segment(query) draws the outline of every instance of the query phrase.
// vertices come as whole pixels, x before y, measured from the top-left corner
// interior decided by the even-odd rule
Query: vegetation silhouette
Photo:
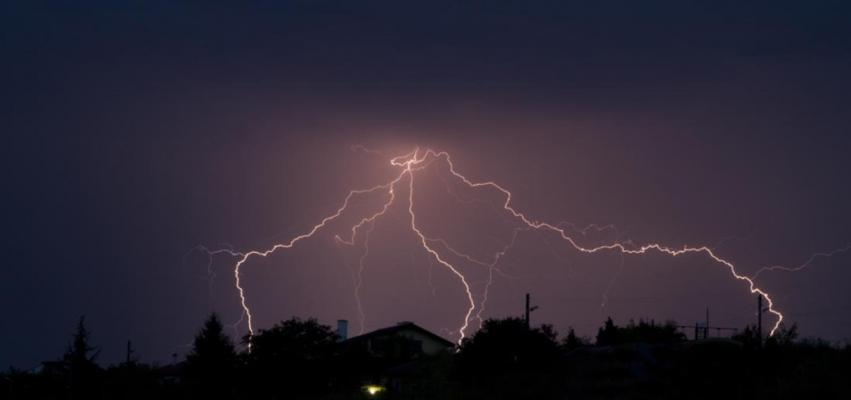
[[[570,327],[567,334],[562,341],[561,346],[564,350],[571,350],[587,345],[587,340],[583,338],[578,337],[572,327]]]
[[[499,320],[493,319],[484,321],[481,328],[470,338],[463,341],[456,359],[458,374],[465,377],[479,377],[524,371],[535,371],[549,368],[558,357],[558,345],[556,335],[550,326],[543,326],[539,328],[528,328],[524,319],[519,318],[508,318]]]
[[[664,343],[674,343],[686,341],[686,335],[679,331],[676,323],[670,321],[658,326],[653,320],[646,322],[641,319],[637,325],[632,319],[626,327],[619,327],[614,324],[613,320],[609,317],[598,331],[596,342],[599,345],[615,345],[631,343],[647,343],[651,344]]]
[[[556,334],[552,327],[547,325],[531,329],[523,318],[507,318],[499,320],[492,319],[484,321],[481,328],[473,336],[462,343],[455,360],[456,376],[461,384],[461,391],[464,398],[517,398],[523,396],[536,397],[546,395],[548,388],[540,384],[541,377],[549,374],[559,357],[559,347]]]
[[[63,357],[64,365],[63,367],[67,369],[68,384],[70,388],[71,399],[83,399],[92,397],[95,393],[97,389],[96,383],[100,369],[95,361],[99,353],[98,349],[90,345],[89,340],[90,333],[85,325],[85,317],[81,316],[78,323],[76,331],[70,344]]]
[[[328,326],[322,325],[315,319],[302,320],[297,317],[281,322],[266,330],[260,330],[258,334],[244,337],[244,343],[251,346],[251,352],[244,354],[243,363],[248,381],[252,390],[279,398],[309,398],[318,394],[328,393],[336,375],[341,371],[335,371],[338,348],[337,344],[339,337]]]
[[[213,313],[206,320],[201,330],[195,338],[193,344],[193,348],[186,358],[185,367],[185,376],[190,393],[195,396],[202,397],[229,398],[233,396],[235,386],[234,378],[237,366],[237,354],[232,341],[223,331],[223,326],[217,315]]]
[[[291,318],[243,339],[243,348],[238,350],[214,313],[204,321],[185,360],[166,365],[146,364],[131,356],[131,347],[124,362],[104,368],[97,364],[98,349],[93,344],[84,318],[80,318],[65,354],[32,370],[10,369],[0,375],[0,399],[226,399],[237,398],[296,399],[643,399],[848,398],[851,391],[851,348],[813,339],[799,340],[797,326],[784,327],[771,337],[761,338],[756,327],[749,325],[731,337],[690,340],[671,322],[660,324],[638,320],[619,327],[610,317],[603,323],[594,341],[578,337],[571,328],[562,339],[549,324],[530,328],[522,318],[486,319],[480,330],[457,347],[426,355],[416,337],[388,336],[368,342],[354,338],[342,341],[333,330],[314,319]]]

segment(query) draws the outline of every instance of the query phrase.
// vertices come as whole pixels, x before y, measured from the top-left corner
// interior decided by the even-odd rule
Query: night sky
[[[397,173],[388,160],[418,146],[451,152],[457,170],[474,180],[493,180],[512,191],[514,207],[537,220],[616,226],[575,236],[584,246],[619,241],[710,246],[746,274],[771,265],[798,266],[814,254],[851,244],[851,3],[844,1],[623,1],[434,1],[416,5],[390,1],[202,2],[109,1],[3,2],[0,6],[0,158],[3,170],[0,365],[27,369],[62,355],[78,318],[84,314],[105,365],[122,360],[126,340],[132,340],[142,361],[167,363],[173,353],[183,356],[206,315],[215,310],[229,324],[241,318],[232,272],[234,257],[208,257],[194,247],[264,249],[304,232],[337,209],[349,190],[384,183]],[[548,232],[523,232],[500,263],[502,273],[491,287],[485,318],[521,315],[524,293],[532,292],[535,323],[547,322],[591,337],[608,315],[618,323],[641,318],[692,324],[703,319],[708,306],[712,325],[738,327],[755,322],[756,301],[741,281],[703,255],[661,256],[582,255]],[[291,250],[248,262],[242,276],[257,329],[293,316],[316,317],[328,325],[348,318],[353,335],[360,331],[352,276],[364,249],[361,236],[354,247],[339,246],[334,239],[382,199],[365,197],[345,217]],[[417,245],[403,201],[372,229],[362,289],[366,331],[408,319],[456,341],[466,306],[461,284]],[[504,200],[496,191],[464,189],[438,161],[418,175],[416,198],[422,229],[475,256],[487,257],[507,242],[516,226],[499,208]],[[816,260],[805,272],[767,272],[756,281],[802,334],[839,342],[851,338],[850,252]],[[483,269],[460,263],[480,291]],[[244,321],[230,331],[237,338],[247,332]]]

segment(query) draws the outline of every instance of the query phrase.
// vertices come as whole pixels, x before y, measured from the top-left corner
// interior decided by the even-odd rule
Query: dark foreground
[[[796,340],[794,327],[764,340],[750,327],[731,338],[689,340],[671,324],[640,323],[619,327],[607,320],[594,341],[578,338],[571,332],[561,340],[548,325],[529,329],[522,319],[488,320],[481,330],[459,347],[428,353],[420,342],[404,336],[383,336],[365,345],[363,340],[341,341],[331,329],[312,320],[289,319],[244,341],[253,350],[237,352],[214,315],[196,337],[194,351],[182,362],[165,366],[146,365],[130,357],[126,362],[103,369],[95,361],[96,351],[90,344],[82,321],[66,354],[58,361],[48,362],[33,371],[10,370],[0,376],[0,398],[19,399],[179,399],[198,398],[231,399],[495,399],[747,399],[851,398],[851,346],[839,347],[822,342]]]

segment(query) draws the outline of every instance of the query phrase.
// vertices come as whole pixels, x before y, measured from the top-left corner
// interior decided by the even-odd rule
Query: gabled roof
[[[391,336],[406,330],[413,330],[421,333],[448,347],[454,347],[456,344],[412,322],[401,322],[393,326],[384,328],[383,328],[350,338],[345,342],[357,342],[380,336]]]

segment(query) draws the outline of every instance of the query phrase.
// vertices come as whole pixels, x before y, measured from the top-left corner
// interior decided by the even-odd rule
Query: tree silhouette
[[[603,346],[612,345],[618,343],[619,339],[619,334],[618,327],[614,325],[614,323],[611,317],[608,317],[601,328],[599,328],[596,338],[596,344],[599,346]]]
[[[281,322],[266,330],[261,330],[258,334],[245,339],[246,343],[251,345],[252,351],[247,356],[250,377],[264,393],[273,394],[281,398],[291,398],[306,397],[327,391],[334,373],[333,369],[335,365],[332,359],[335,355],[338,337],[330,327],[318,323],[316,319],[301,320],[297,317]]]
[[[597,338],[597,345],[606,346],[617,345],[631,343],[673,343],[685,341],[686,337],[683,333],[678,331],[677,325],[673,322],[667,322],[663,324],[658,324],[652,320],[648,322],[641,320],[636,324],[632,319],[626,327],[619,327],[615,325],[610,317],[609,317],[598,331]]]
[[[766,346],[788,346],[793,344],[798,337],[798,331],[797,324],[793,324],[788,327],[783,325],[772,335],[768,337],[765,341]]]
[[[583,340],[576,336],[574,329],[570,327],[567,334],[562,342],[562,347],[566,350],[571,350],[582,346],[585,344]]]
[[[464,375],[484,375],[496,373],[539,370],[550,366],[558,355],[558,346],[555,339],[555,332],[549,326],[529,329],[522,318],[507,318],[505,319],[489,319],[484,322],[481,329],[471,338],[462,343],[457,359],[458,370]]]
[[[85,326],[85,317],[81,316],[71,342],[63,357],[70,379],[70,390],[72,399],[91,398],[94,394],[97,375],[99,368],[95,362],[95,360],[99,353],[98,349],[90,345],[89,340],[90,333]]]
[[[69,345],[63,358],[66,363],[71,367],[91,368],[96,365],[95,360],[99,353],[97,348],[90,346],[89,341],[90,333],[85,326],[85,317],[81,315],[72,341]]]
[[[231,340],[223,331],[223,326],[217,315],[213,313],[208,318],[199,334],[195,337],[193,350],[186,358],[186,376],[195,394],[210,395],[220,398],[230,396],[234,383],[235,370],[237,365],[237,355]]]
[[[747,325],[742,331],[735,334],[730,338],[741,343],[746,348],[756,348],[760,346],[762,342],[756,327],[752,325]]]
[[[455,357],[455,374],[465,391],[458,398],[482,399],[551,398],[550,387],[540,378],[552,371],[560,354],[555,332],[551,327],[529,328],[523,318],[487,319],[478,331],[469,339],[464,341]]]

